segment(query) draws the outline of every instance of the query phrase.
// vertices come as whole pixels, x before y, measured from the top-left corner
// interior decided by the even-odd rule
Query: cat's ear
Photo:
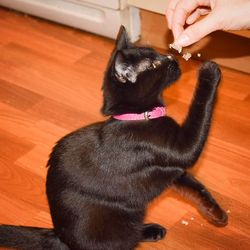
[[[127,49],[130,45],[130,43],[128,35],[125,27],[123,26],[121,26],[116,39],[116,50],[120,50]]]
[[[127,61],[124,55],[121,51],[117,51],[117,52],[114,59],[114,75],[117,81],[121,83],[132,82],[130,83],[135,83],[137,79],[137,75],[133,66],[127,64]]]

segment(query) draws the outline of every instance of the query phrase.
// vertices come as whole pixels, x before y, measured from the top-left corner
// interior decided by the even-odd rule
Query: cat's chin
[[[181,69],[180,69],[178,61],[176,59],[168,65],[167,68],[166,81],[163,87],[164,88],[168,87],[174,83],[180,78],[181,74]]]
[[[169,64],[168,67],[168,73],[171,79],[171,76],[174,77],[175,80],[178,79],[181,73],[181,72],[178,61],[176,60],[178,59],[173,58]]]

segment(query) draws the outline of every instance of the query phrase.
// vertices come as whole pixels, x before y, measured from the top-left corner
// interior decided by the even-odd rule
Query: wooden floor
[[[99,112],[102,101],[101,85],[104,69],[114,44],[111,40],[73,29],[5,10],[0,8],[0,174],[0,223],[5,223],[47,227],[52,226],[45,194],[46,161],[53,145],[60,137],[81,126],[104,119]],[[205,221],[193,206],[181,199],[169,189],[151,204],[148,210],[146,221],[160,223],[169,229],[166,239],[155,244],[147,243],[139,245],[138,250],[245,250],[250,250],[250,109],[250,76],[242,73],[222,68],[223,80],[220,88],[217,106],[210,136],[207,145],[201,158],[192,171],[211,191],[220,203],[229,213],[229,225],[224,228],[217,228]],[[199,63],[191,60],[187,62],[180,58],[183,74],[179,82],[164,93],[168,104],[168,114],[181,122],[187,112],[196,80],[196,73]],[[188,221],[188,225],[182,225],[182,220]]]

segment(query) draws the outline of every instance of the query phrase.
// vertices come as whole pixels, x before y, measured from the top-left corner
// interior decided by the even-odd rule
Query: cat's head
[[[152,109],[157,106],[162,106],[163,102],[161,96],[162,90],[173,82],[177,80],[180,74],[180,70],[177,62],[172,55],[162,55],[156,52],[154,49],[146,47],[139,47],[130,43],[127,33],[124,27],[122,25],[117,37],[115,49],[113,51],[105,74],[103,87],[104,95],[104,103],[102,109],[103,115],[113,115],[125,113],[140,113]]]

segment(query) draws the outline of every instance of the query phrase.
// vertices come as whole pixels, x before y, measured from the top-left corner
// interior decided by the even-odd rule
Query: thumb
[[[198,41],[210,33],[219,29],[219,20],[216,16],[211,13],[210,14],[206,16],[206,17],[192,25],[191,25],[182,32],[174,43],[183,47],[190,45]]]

